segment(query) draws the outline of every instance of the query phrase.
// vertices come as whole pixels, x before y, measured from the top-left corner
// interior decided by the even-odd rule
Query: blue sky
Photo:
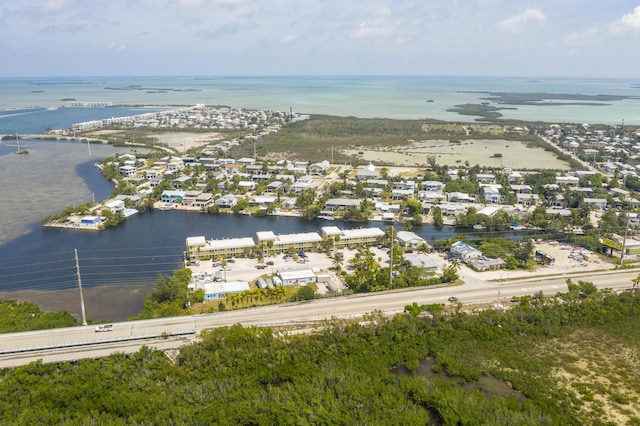
[[[638,77],[640,67],[640,1],[616,0],[318,0],[34,0],[18,1],[0,0],[0,77],[41,76],[182,75],[444,75],[578,77]]]

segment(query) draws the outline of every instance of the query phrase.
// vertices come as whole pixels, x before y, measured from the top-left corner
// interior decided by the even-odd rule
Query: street
[[[309,324],[327,318],[358,318],[377,309],[387,314],[401,313],[406,305],[415,302],[419,304],[449,304],[448,298],[455,295],[463,305],[480,306],[495,305],[514,296],[531,295],[539,291],[549,295],[567,291],[566,278],[570,277],[576,282],[580,280],[591,281],[599,288],[610,288],[617,290],[631,287],[632,281],[638,274],[637,270],[621,271],[589,271],[560,276],[536,276],[515,278],[499,282],[473,280],[463,285],[420,288],[319,299],[307,302],[290,303],[247,309],[227,311],[219,313],[114,323],[113,331],[97,333],[94,326],[87,326],[6,334],[0,335],[0,367],[18,366],[40,359],[44,362],[66,361],[103,356],[115,352],[132,352],[144,345],[165,349],[178,347],[193,340],[200,331],[239,323],[245,326],[292,326],[298,324]]]

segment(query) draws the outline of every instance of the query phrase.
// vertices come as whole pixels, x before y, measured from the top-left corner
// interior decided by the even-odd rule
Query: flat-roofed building
[[[425,254],[421,253],[409,253],[403,255],[403,258],[410,263],[411,266],[422,269],[427,274],[433,274],[437,271],[439,266],[437,262]]]
[[[316,249],[323,238],[316,232],[306,232],[308,233],[285,234],[277,236],[274,242],[274,249],[278,251],[285,251],[289,249],[299,250]]]
[[[336,226],[324,226],[326,227],[321,227],[321,233],[323,238],[325,239],[330,238],[334,238],[337,236],[341,236],[342,234],[342,230]]]
[[[363,200],[358,199],[340,198],[330,198],[325,203],[325,210],[332,210],[332,211],[344,209],[359,208]]]
[[[413,232],[403,230],[396,233],[396,237],[401,246],[408,247],[418,247],[424,245],[429,246],[427,242],[421,237]]]
[[[240,238],[234,238],[208,241],[206,245],[202,246],[199,251],[202,258],[232,257],[244,255],[246,251],[249,251],[256,246],[254,240],[249,237],[244,237]]]
[[[227,294],[239,293],[250,290],[250,286],[247,282],[235,281],[228,282],[208,282],[203,285],[204,293],[204,300],[215,300],[225,298]]]
[[[376,227],[372,228],[364,228],[344,230],[342,232],[339,243],[344,246],[358,244],[364,244],[368,245],[378,243],[386,234],[382,229]]]
[[[276,274],[281,281],[283,286],[293,286],[307,284],[312,283],[316,283],[317,281],[316,273],[310,268],[286,268],[278,270]]]

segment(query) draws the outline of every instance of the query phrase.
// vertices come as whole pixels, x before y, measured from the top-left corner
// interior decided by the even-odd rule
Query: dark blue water
[[[216,215],[171,210],[167,211],[155,211],[133,216],[116,228],[100,232],[51,229],[37,226],[32,233],[0,246],[0,291],[23,289],[54,290],[74,288],[77,284],[74,254],[74,249],[78,250],[83,287],[106,285],[122,285],[144,282],[154,282],[159,273],[169,274],[174,270],[181,267],[186,237],[203,235],[207,238],[255,237],[257,231],[271,230],[278,234],[319,231],[321,227],[330,223],[321,221],[308,221],[295,218],[271,216],[261,217],[222,214]],[[447,227],[439,229],[432,226],[424,225],[413,230],[429,242],[454,236],[454,229]],[[344,228],[363,226],[336,222],[330,222]],[[384,228],[388,225],[380,223],[366,225]]]

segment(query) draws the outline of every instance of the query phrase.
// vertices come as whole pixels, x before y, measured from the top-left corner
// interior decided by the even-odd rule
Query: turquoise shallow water
[[[298,112],[365,117],[410,118],[431,118],[452,121],[473,121],[474,117],[459,115],[446,110],[457,104],[482,102],[486,91],[512,92],[540,92],[596,95],[604,94],[640,97],[640,80],[597,80],[461,77],[294,77],[228,77],[96,77],[24,79],[0,79],[0,109],[24,108],[33,106],[56,108],[65,105],[68,99],[83,101],[101,101],[130,105],[182,105],[200,103],[272,110],[293,110]],[[640,124],[640,98],[609,102],[603,106],[580,105],[518,106],[514,109],[501,111],[505,118],[554,122],[568,122],[618,124],[624,119],[626,124]]]

